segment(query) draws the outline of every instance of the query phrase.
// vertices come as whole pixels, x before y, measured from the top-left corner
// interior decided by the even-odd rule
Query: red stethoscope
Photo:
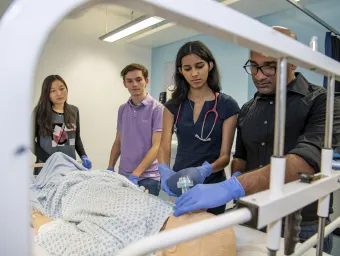
[[[218,112],[216,111],[217,101],[217,93],[214,93],[214,105],[212,109],[207,111],[204,117],[204,119],[201,130],[201,136],[200,136],[197,134],[194,136],[198,139],[204,142],[206,142],[211,141],[211,140],[210,136],[213,130],[215,125],[218,118]],[[207,118],[208,114],[209,114],[212,113],[216,116],[215,117],[214,122],[212,127],[209,133],[206,138],[203,138],[203,134],[205,122]],[[176,118],[174,126],[174,131],[177,135],[177,126],[178,120],[180,113],[182,104],[180,104],[179,107]]]

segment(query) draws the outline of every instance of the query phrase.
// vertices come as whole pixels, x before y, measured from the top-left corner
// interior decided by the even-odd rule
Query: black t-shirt
[[[285,137],[284,154],[295,154],[303,158],[316,172],[320,172],[321,158],[321,148],[323,148],[324,140],[326,104],[326,91],[324,88],[311,84],[300,74],[296,72],[296,79],[291,82],[287,88],[286,120],[285,129]],[[270,158],[273,154],[274,138],[275,108],[275,95],[269,96],[255,94],[254,98],[243,106],[238,117],[237,134],[235,158],[240,158],[246,161],[246,171],[252,171],[270,164]],[[336,97],[334,109],[333,145],[336,147],[340,146],[340,100]],[[304,221],[313,221],[317,219],[317,202],[304,208],[302,214]]]
[[[215,100],[205,102],[195,124],[193,120],[193,116],[194,102],[187,99],[183,101],[177,121],[177,134],[178,144],[175,162],[173,169],[177,171],[190,167],[197,167],[202,165],[206,161],[210,163],[210,164],[217,160],[220,154],[222,139],[222,128],[224,120],[238,113],[240,109],[236,101],[230,96],[220,92],[217,98],[217,104],[216,109],[218,116],[215,126],[214,124],[215,114],[209,113],[207,116],[204,124],[203,135],[201,135],[205,114],[214,107]],[[205,179],[205,183],[215,183],[224,180],[225,176],[222,169],[220,172],[214,173]],[[174,120],[176,120],[179,107],[179,104],[166,103],[165,106],[174,116]],[[207,137],[211,138],[211,141],[204,141],[200,140],[196,137],[196,133],[200,137],[206,139]]]

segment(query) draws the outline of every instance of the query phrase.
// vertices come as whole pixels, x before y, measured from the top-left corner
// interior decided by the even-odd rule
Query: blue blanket
[[[61,153],[55,153],[48,159],[39,175],[30,184],[32,206],[38,209],[45,215],[56,220],[40,228],[39,233],[34,240],[51,255],[80,255],[84,256],[89,255],[99,256],[104,255],[117,255],[118,251],[125,247],[129,244],[147,236],[158,233],[165,221],[172,212],[172,204],[152,195],[146,194],[122,175],[106,171],[88,171],[71,158]]]

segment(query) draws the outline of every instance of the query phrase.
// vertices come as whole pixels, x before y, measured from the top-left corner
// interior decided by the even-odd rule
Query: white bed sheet
[[[233,226],[236,236],[237,256],[267,256],[266,235],[265,233],[239,225]],[[45,251],[41,247],[34,243],[33,244],[32,248],[33,252],[33,256],[48,256]],[[309,251],[304,254],[304,256],[315,256],[315,249],[311,248]],[[283,250],[284,246],[284,241],[282,238],[281,243],[281,250],[277,254],[277,256],[284,256]],[[323,256],[329,256],[329,254],[324,253]],[[32,231],[33,233],[33,228]]]

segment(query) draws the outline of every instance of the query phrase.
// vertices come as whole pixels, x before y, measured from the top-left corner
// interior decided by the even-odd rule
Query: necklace
[[[190,99],[189,100],[189,104],[193,112],[194,112],[194,108],[192,106]]]
[[[194,112],[194,109],[191,103],[191,101],[188,97],[189,103],[189,104],[193,112]]]

